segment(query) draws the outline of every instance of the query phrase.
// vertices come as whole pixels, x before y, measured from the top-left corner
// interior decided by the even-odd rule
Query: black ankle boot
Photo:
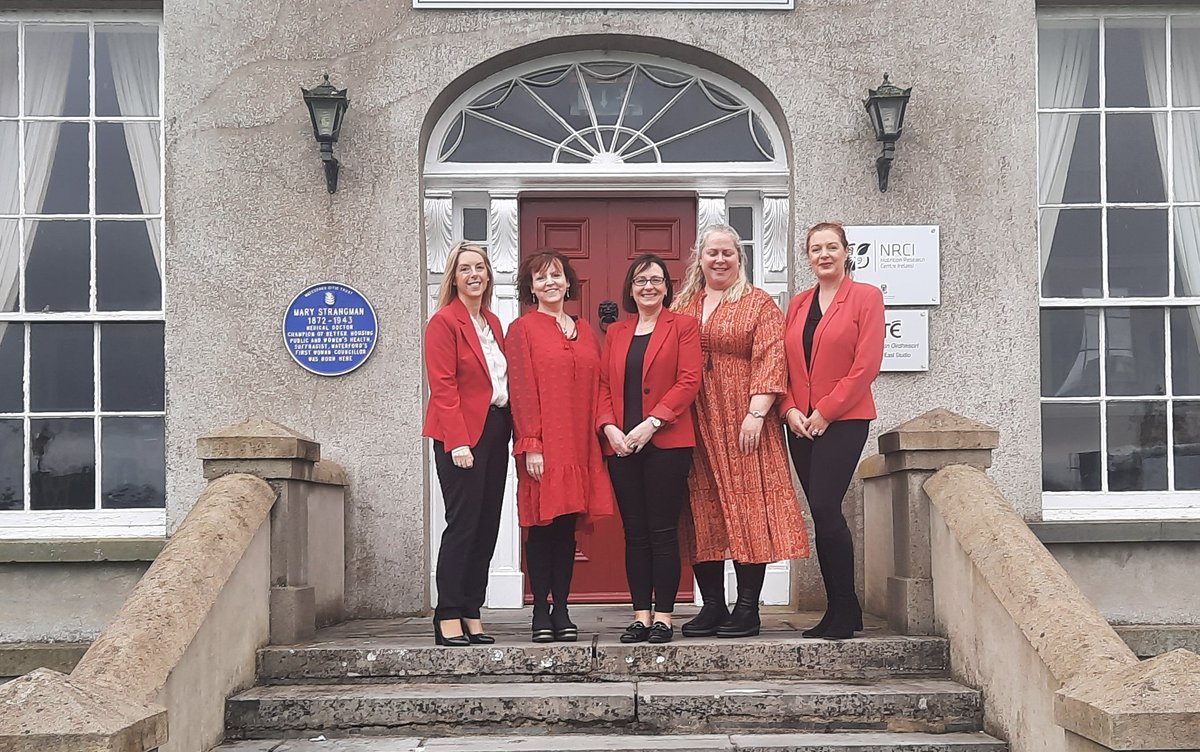
[[[807,638],[820,638],[824,637],[832,618],[832,606],[828,606],[824,614],[817,624],[812,627],[801,632],[802,637]]]
[[[703,599],[703,606],[696,617],[682,625],[681,632],[685,637],[702,637],[715,635],[720,626],[728,619],[730,614],[725,602],[724,589],[724,561],[698,562],[693,565],[693,571]]]
[[[553,625],[550,618],[550,609],[548,604],[543,603],[534,605],[531,632],[531,638],[534,643],[545,643],[554,641],[554,632]]]
[[[756,636],[760,631],[759,601],[765,574],[765,564],[743,564],[736,561],[734,565],[738,580],[738,596],[733,610],[729,617],[716,633],[718,637],[732,638]]]
[[[861,606],[855,594],[851,594],[837,599],[830,604],[830,618],[823,635],[824,639],[840,640],[853,638],[855,632],[863,629]]]
[[[578,627],[570,620],[567,605],[560,606],[556,601],[550,615],[553,632],[553,640],[563,642],[575,642],[578,638]]]

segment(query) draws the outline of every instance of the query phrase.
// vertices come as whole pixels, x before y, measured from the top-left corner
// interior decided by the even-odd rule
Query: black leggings
[[[535,609],[548,607],[550,593],[552,592],[555,608],[559,609],[567,605],[573,573],[576,549],[575,533],[578,514],[559,516],[547,525],[533,526],[527,528],[525,554],[526,566]]]
[[[478,618],[485,600],[489,564],[495,548],[500,522],[508,464],[508,447],[511,434],[511,417],[507,407],[489,410],[480,441],[472,448],[473,466],[467,469],[457,467],[441,441],[434,441],[434,457],[444,501],[446,524],[439,550],[436,576],[439,599],[434,613],[438,619]]]
[[[854,555],[852,536],[842,510],[843,501],[858,463],[869,432],[869,420],[841,420],[829,424],[823,435],[811,440],[788,433],[789,450],[812,514],[815,531],[817,554],[828,600],[850,599],[855,596]]]
[[[634,611],[650,610],[653,596],[656,613],[668,614],[673,612],[681,575],[678,535],[678,524],[681,511],[688,498],[687,476],[691,466],[692,447],[661,449],[651,445],[627,457],[608,457],[608,467],[624,528],[626,572]]]

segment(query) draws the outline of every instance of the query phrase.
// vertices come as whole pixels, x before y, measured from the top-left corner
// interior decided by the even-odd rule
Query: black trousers
[[[818,561],[829,602],[855,598],[853,539],[842,510],[842,504],[869,432],[869,420],[843,420],[830,423],[823,435],[811,440],[787,432],[790,455],[808,501],[814,523]]]
[[[672,613],[681,575],[678,528],[681,511],[688,498],[687,477],[691,466],[693,449],[689,447],[662,449],[649,445],[639,452],[625,457],[608,457],[608,467],[624,529],[626,572],[634,611],[650,610],[652,595],[657,613]]]
[[[525,561],[535,610],[548,608],[551,592],[555,609],[563,613],[568,601],[577,547],[575,535],[579,514],[570,514],[557,517],[546,525],[532,526],[526,530]]]
[[[508,449],[512,431],[510,411],[506,408],[494,408],[489,411],[480,440],[472,449],[473,467],[465,469],[455,466],[450,454],[440,441],[434,441],[434,457],[445,506],[446,527],[442,535],[438,557],[436,579],[439,594],[434,616],[439,619],[478,618],[485,599],[489,566],[497,540],[509,460]]]

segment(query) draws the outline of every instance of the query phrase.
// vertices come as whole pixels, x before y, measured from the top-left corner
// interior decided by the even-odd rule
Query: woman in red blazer
[[[500,320],[490,309],[494,277],[485,252],[479,246],[461,242],[451,250],[439,291],[438,308],[425,329],[425,360],[430,392],[423,435],[432,438],[435,462],[445,505],[446,527],[441,540],[436,573],[438,598],[434,619],[435,643],[450,646],[492,643],[496,640],[484,633],[479,612],[485,600],[489,564],[497,540],[508,465],[508,446],[513,428],[508,405],[507,367]]]
[[[608,330],[601,364],[597,428],[604,436],[609,471],[623,523],[626,547],[625,564],[636,619],[620,637],[623,643],[641,642],[664,643],[673,639],[672,615],[681,572],[677,527],[682,508],[688,498],[687,480],[696,439],[691,407],[699,390],[701,375],[701,352],[697,320],[668,311],[674,294],[665,263],[658,255],[645,254],[632,261],[622,292],[625,311],[638,315],[613,324]]]
[[[789,451],[810,506],[815,529],[817,553],[828,602],[826,613],[817,625],[801,633],[806,637],[845,639],[862,629],[861,608],[855,592],[853,541],[841,507],[876,412],[871,387],[880,370],[884,343],[884,311],[882,293],[877,287],[850,279],[851,261],[844,229],[838,223],[819,223],[808,230],[806,241],[807,255],[818,285],[792,299],[787,313],[784,337],[790,384],[781,406],[789,430]]]

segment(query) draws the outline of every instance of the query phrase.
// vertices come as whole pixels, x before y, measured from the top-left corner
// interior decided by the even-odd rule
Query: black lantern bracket
[[[326,180],[328,192],[332,194],[336,191],[340,164],[333,154],[333,148],[339,137],[343,119],[349,104],[347,89],[338,89],[330,83],[329,75],[325,73],[322,83],[311,89],[301,88],[304,100],[310,115],[314,137],[319,144]]]
[[[895,157],[895,145],[902,133],[907,104],[910,98],[911,88],[902,89],[891,83],[888,73],[884,73],[882,84],[876,89],[868,89],[868,96],[863,103],[869,115],[878,142],[882,144],[881,154],[876,161],[879,191],[886,192],[888,188],[891,165]]]

